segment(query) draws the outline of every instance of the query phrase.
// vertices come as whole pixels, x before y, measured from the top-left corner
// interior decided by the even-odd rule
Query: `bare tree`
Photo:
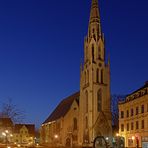
[[[112,111],[112,121],[114,126],[118,127],[119,121],[119,114],[118,105],[119,101],[123,101],[125,99],[126,95],[123,95],[115,94],[111,96],[112,100],[112,105],[111,103]]]
[[[21,110],[18,108],[16,107],[18,106],[12,103],[12,99],[9,98],[7,101],[8,102],[2,103],[2,109],[0,115],[0,117],[11,118],[11,120],[15,123],[20,123],[24,120],[25,116],[25,112]]]

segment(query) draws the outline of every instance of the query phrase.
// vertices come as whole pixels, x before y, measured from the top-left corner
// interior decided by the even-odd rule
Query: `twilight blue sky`
[[[87,31],[91,0],[26,0],[0,0],[0,103],[5,102],[8,98],[12,98],[14,104],[15,104],[26,112],[26,122],[31,123],[36,123],[38,127],[48,116],[62,99],[78,90],[79,90],[79,79],[80,63],[83,56],[83,41]],[[102,28],[106,39],[106,48],[107,52],[110,52],[111,64],[111,90],[113,94],[127,94],[140,87],[141,87],[148,78],[148,8],[147,10],[148,0],[100,0]]]

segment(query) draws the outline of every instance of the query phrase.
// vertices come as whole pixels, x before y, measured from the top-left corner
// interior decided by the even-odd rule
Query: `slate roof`
[[[148,94],[148,81],[146,81],[144,85],[130,94],[127,95],[125,100],[124,101],[120,101],[119,104],[123,104],[138,98],[140,97]],[[142,92],[143,93],[140,92],[141,90]]]
[[[127,96],[127,97],[135,93],[148,87],[148,81],[146,81],[144,85],[135,91],[128,95]]]
[[[15,124],[14,129],[15,134],[16,133],[20,133],[20,129],[24,126],[28,129],[28,133],[32,135],[35,135],[35,125],[33,124]]]
[[[64,117],[69,110],[74,100],[76,100],[77,104],[78,103],[78,99],[80,95],[79,91],[78,93],[77,91],[76,93],[62,100],[58,106],[56,108],[50,115],[43,123],[43,124],[54,121],[62,117]]]

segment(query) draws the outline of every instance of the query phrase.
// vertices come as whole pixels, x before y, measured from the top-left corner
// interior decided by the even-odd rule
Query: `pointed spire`
[[[98,0],[92,0],[91,8],[90,17],[90,23],[96,22],[100,23],[100,17],[98,4]]]
[[[88,37],[95,37],[93,38],[98,39],[99,37],[100,35],[101,37],[102,32],[101,34],[101,30],[100,15],[98,3],[98,0],[92,0],[91,8],[90,15],[89,23],[88,32]]]

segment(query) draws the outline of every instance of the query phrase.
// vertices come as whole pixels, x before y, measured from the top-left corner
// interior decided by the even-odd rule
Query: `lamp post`
[[[6,148],[8,144],[8,135],[9,131],[7,130],[4,131],[6,132],[2,132],[2,134],[5,138]]]
[[[58,135],[57,134],[53,136],[55,137],[53,138],[58,139]]]
[[[2,134],[5,138],[5,143],[7,148],[11,148],[8,146],[8,141],[9,143],[8,138],[8,137],[11,138],[14,136],[7,130],[6,129],[3,133],[2,131]]]
[[[58,145],[58,140],[59,136],[56,134],[55,133],[54,137],[56,145],[57,147]]]

